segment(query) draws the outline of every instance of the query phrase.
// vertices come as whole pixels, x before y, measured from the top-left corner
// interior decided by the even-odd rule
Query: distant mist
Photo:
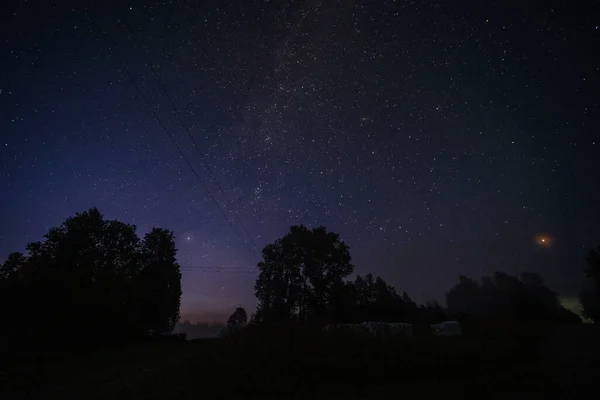
[[[235,306],[230,309],[224,310],[200,310],[196,309],[192,311],[181,310],[181,315],[180,322],[189,321],[190,323],[203,322],[201,323],[217,324],[224,323],[235,309]]]
[[[580,316],[582,316],[582,311],[581,304],[578,296],[560,296],[559,300],[562,306]]]
[[[221,323],[216,323],[198,322],[193,324],[187,320],[177,324],[174,329],[174,333],[185,333],[188,340],[206,338],[213,338],[217,336],[219,332],[223,329],[225,325]]]

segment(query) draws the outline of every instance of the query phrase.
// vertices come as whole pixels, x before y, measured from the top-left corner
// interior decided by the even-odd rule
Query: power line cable
[[[147,97],[137,83],[122,59],[116,51],[116,46],[112,45],[110,39],[96,22],[86,7],[85,10],[86,15],[110,49],[114,48],[113,54],[116,57],[125,73],[134,86],[144,105],[149,108],[163,130],[168,136],[194,175],[199,181],[204,189],[215,204],[229,225],[251,254],[254,256],[253,250],[248,246],[246,242],[241,236],[235,227],[228,218],[220,205],[216,200],[209,189],[204,183],[199,175],[193,166],[189,161],[174,137],[167,128],[156,111],[151,107]]]
[[[250,269],[256,269],[256,267],[251,265],[247,266],[236,266],[214,265],[206,265],[202,266],[194,265],[182,265],[179,267],[184,268],[192,269],[213,270],[232,270],[230,271],[241,270],[246,271]]]
[[[176,118],[185,131],[192,143],[194,148],[198,153],[201,160],[213,181],[215,182],[219,191],[228,205],[232,204],[225,192],[223,186],[213,172],[212,169],[206,160],[203,152],[199,148],[189,128],[181,116],[181,115],[162,79],[157,72],[149,58],[144,55],[143,57],[145,62],[150,69],[152,74],[158,81],[159,86],[166,97],[174,113]],[[255,242],[246,226],[235,209],[231,209],[234,215],[244,230],[256,252],[260,254]],[[130,26],[124,18],[123,23],[126,29],[134,40],[138,48],[140,47]]]
[[[180,268],[181,273],[182,272],[197,272],[204,273],[225,274],[233,274],[242,275],[246,274],[251,275],[255,275],[259,272],[255,271],[245,270],[234,271],[218,270],[206,270],[202,269],[186,268]]]
[[[185,266],[181,266],[179,271],[186,272],[184,271],[195,272],[207,273],[228,274],[242,274],[255,275],[261,271],[253,267],[244,268],[238,267],[233,268],[229,267],[201,267]]]

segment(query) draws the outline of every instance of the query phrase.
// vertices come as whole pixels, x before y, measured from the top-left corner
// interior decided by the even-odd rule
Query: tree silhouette
[[[14,277],[18,273],[25,262],[25,258],[23,254],[18,252],[13,252],[8,256],[6,261],[2,264],[0,264],[0,280],[5,282]]]
[[[545,285],[543,278],[539,274],[529,273],[522,274],[520,278],[505,273],[497,272],[493,278],[483,277],[480,283],[463,276],[459,277],[459,283],[448,292],[446,296],[447,306],[451,314],[458,316],[464,321],[482,323],[487,326],[515,326],[528,325],[530,330],[542,329],[554,323],[575,323],[580,321],[577,316],[560,305],[557,295]]]
[[[323,316],[332,300],[332,293],[341,280],[354,271],[348,246],[339,239],[339,235],[328,231],[323,227],[309,229],[303,226],[292,226],[288,234],[265,247],[262,252],[263,260],[257,265],[261,272],[255,284],[255,292],[259,302],[256,318],[263,321],[279,321],[297,318],[304,323],[310,318],[318,319]]]
[[[243,307],[237,307],[233,313],[229,317],[226,325],[223,331],[222,330],[222,335],[227,335],[232,333],[238,331],[243,328],[248,324],[248,317],[246,312]]]
[[[23,267],[26,261],[26,259],[23,254],[16,252],[12,252],[8,257],[6,261],[0,265],[0,333],[6,333],[15,334],[15,327],[18,326],[23,318],[21,311],[25,299],[19,294],[22,292],[23,286],[19,277],[23,272]]]
[[[8,310],[10,326],[3,326],[3,331],[24,338],[55,340],[66,337],[64,330],[76,327],[81,336],[99,338],[122,335],[144,335],[153,332],[166,332],[171,330],[178,318],[179,300],[181,293],[179,267],[175,260],[175,249],[172,232],[154,228],[141,242],[136,233],[135,226],[116,221],[105,220],[98,210],[94,208],[68,219],[58,227],[50,229],[42,241],[31,243],[27,246],[27,256],[12,253],[1,268],[2,286],[8,290],[2,292],[2,304],[12,304]]]
[[[389,285],[380,277],[375,277],[371,274],[367,274],[365,277],[357,276],[354,282],[355,292],[357,296],[356,302],[358,310],[357,315],[360,320],[366,320],[390,322],[401,322],[406,320],[407,314],[401,297],[396,292],[395,288]]]
[[[165,229],[153,228],[151,232],[146,234],[141,246],[141,263],[142,269],[139,274],[139,292],[143,302],[142,309],[143,326],[148,328],[155,333],[170,333],[179,319],[179,312],[181,292],[181,274],[176,259],[176,252],[173,233]]]
[[[386,283],[382,277],[374,277],[371,273],[364,276],[357,275],[354,282],[345,282],[337,284],[333,292],[331,306],[331,320],[338,323],[356,323],[368,321],[387,322],[407,322],[423,324],[439,323],[445,319],[445,310],[436,302],[431,302],[424,306],[418,307],[406,292],[401,295],[397,293],[394,287]]]
[[[586,258],[587,266],[585,270],[585,274],[590,283],[590,287],[583,290],[580,295],[580,301],[582,308],[582,312],[583,316],[596,322],[600,321],[600,246],[596,249],[591,249]]]
[[[414,316],[411,321],[418,323],[422,325],[428,326],[432,324],[437,324],[447,319],[447,314],[445,309],[436,301],[430,301],[423,305],[419,306]]]
[[[353,323],[360,322],[361,317],[358,306],[359,300],[359,295],[354,282],[345,282],[339,281],[333,286],[330,307],[330,320],[339,323]]]

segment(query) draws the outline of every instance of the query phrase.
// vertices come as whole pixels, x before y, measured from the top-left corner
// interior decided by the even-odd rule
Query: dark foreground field
[[[410,338],[386,345],[340,337],[326,339],[307,334],[283,330],[266,334],[256,332],[247,336],[192,342],[168,342],[139,344],[100,350],[65,353],[26,353],[16,359],[4,358],[0,380],[0,398],[147,399],[221,399],[256,398],[293,399],[396,399],[411,395],[429,399],[439,395],[461,398],[503,398],[520,399],[543,398],[584,398],[589,382],[599,371],[594,363],[599,353],[597,328],[584,326],[559,330],[536,346],[523,347],[522,342],[495,339],[439,338]]]

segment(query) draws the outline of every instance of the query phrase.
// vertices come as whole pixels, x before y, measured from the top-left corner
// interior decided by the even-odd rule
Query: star
[[[400,291],[433,294],[439,301],[461,273],[494,268],[492,260],[502,255],[513,268],[529,268],[524,249],[509,248],[517,241],[535,254],[553,254],[543,263],[557,291],[570,290],[563,282],[577,280],[563,259],[582,257],[580,245],[600,237],[596,216],[600,187],[589,180],[599,140],[598,79],[590,79],[587,66],[595,64],[599,28],[591,2],[564,2],[565,24],[549,19],[542,30],[530,29],[540,21],[536,10],[516,15],[507,4],[490,7],[485,1],[466,15],[460,7],[439,7],[428,2],[319,2],[318,11],[306,1],[287,8],[279,2],[246,2],[242,11],[208,2],[199,20],[189,2],[157,3],[151,7],[122,4],[108,9],[92,6],[88,9],[111,43],[73,9],[39,5],[45,24],[41,30],[27,12],[7,12],[0,30],[8,40],[0,67],[0,186],[4,201],[0,211],[0,264],[11,251],[21,251],[65,218],[95,206],[109,218],[137,225],[143,233],[155,226],[175,233],[179,263],[200,268],[183,275],[182,312],[193,313],[198,293],[216,304],[229,295],[228,304],[243,302],[252,310],[255,292],[249,274],[221,273],[201,272],[219,265],[256,265],[264,246],[284,236],[291,224],[322,225],[346,239],[358,274],[382,274]],[[565,40],[578,39],[576,52],[554,38],[558,28]],[[137,95],[136,84],[148,97],[148,105]],[[134,81],[129,78],[118,58],[120,54]],[[422,279],[424,269],[436,279]],[[457,260],[448,272],[447,260]],[[552,68],[539,68],[552,60]]]
[[[554,244],[554,240],[552,236],[546,233],[541,233],[536,235],[535,234],[534,240],[535,244],[540,247],[543,248],[550,248]]]

